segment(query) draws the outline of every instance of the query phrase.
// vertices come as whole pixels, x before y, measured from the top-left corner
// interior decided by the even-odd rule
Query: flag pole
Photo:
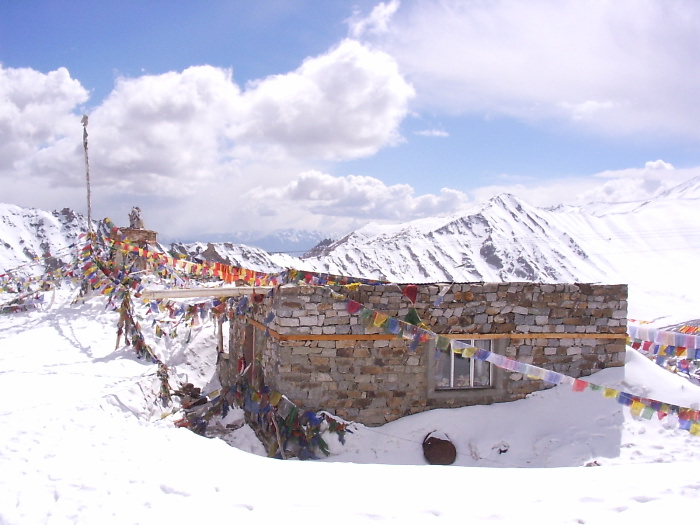
[[[87,212],[88,232],[92,233],[91,195],[90,182],[90,176],[88,156],[88,135],[87,131],[88,119],[88,115],[83,115],[81,122],[83,126],[83,141],[85,162],[87,190]]]

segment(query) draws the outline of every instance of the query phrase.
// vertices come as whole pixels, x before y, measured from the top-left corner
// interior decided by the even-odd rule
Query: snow
[[[648,420],[633,416],[628,408],[593,391],[576,392],[563,384],[516,402],[425,412],[374,428],[353,424],[342,445],[333,433],[325,436],[332,455],[318,461],[270,460],[238,409],[210,422],[206,438],[173,424],[183,414],[157,404],[157,365],[137,358],[133,348],[117,343],[117,313],[106,307],[106,298],[97,294],[77,301],[77,290],[66,287],[45,294],[45,302],[35,310],[0,315],[0,418],[0,525],[51,524],[207,523],[255,520],[259,522],[408,523],[536,522],[540,524],[617,524],[692,519],[693,505],[700,496],[700,437],[680,429],[674,416]],[[543,230],[552,243],[541,243],[542,261],[557,261],[555,250],[568,255],[567,233],[587,255],[583,260],[568,259],[584,275],[629,284],[629,317],[660,327],[700,317],[700,282],[697,278],[698,240],[695,224],[698,180],[678,196],[670,194],[644,205],[607,206],[596,213],[574,210],[524,215],[518,222],[506,209],[493,206],[491,222],[430,219],[412,226],[375,226],[356,235],[350,248],[361,255],[375,238],[384,246],[382,268],[435,280],[432,272],[462,264],[462,253],[478,253],[467,245],[447,243],[435,228],[447,229],[446,234],[482,236],[477,227],[485,223],[507,242],[516,227],[527,241],[526,224]],[[605,369],[585,379],[591,383],[682,406],[700,408],[700,387],[659,367],[629,347],[625,368]],[[214,323],[207,322],[174,340],[146,337],[157,356],[171,368],[171,385],[190,382],[210,393],[219,387],[214,372],[216,339]],[[4,205],[1,237],[13,246],[4,249],[0,269],[28,262],[20,253],[23,244],[34,257],[43,254],[42,242],[63,250],[78,233],[44,214]],[[457,448],[457,461],[451,466],[427,466],[420,444],[432,431],[448,436]],[[360,272],[347,251],[336,267]],[[443,260],[416,231],[445,252]],[[41,235],[22,223],[42,222]],[[402,259],[404,237],[414,256]]]
[[[319,461],[269,460],[247,425],[230,433],[227,439],[201,437],[172,423],[179,418],[154,402],[157,390],[156,365],[137,359],[131,347],[115,347],[117,314],[105,308],[105,298],[97,295],[75,303],[75,292],[63,288],[39,310],[0,315],[0,375],[4,393],[0,406],[0,524],[235,522],[242,519],[262,522],[409,523],[520,522],[524,519],[541,523],[635,523],[688,518],[699,495],[700,439],[678,428],[671,418],[646,420],[634,418],[627,408],[592,391],[574,392],[564,384],[513,403],[424,412],[374,429],[356,425],[343,446],[328,435],[332,456]],[[600,371],[586,380],[679,405],[697,407],[700,401],[700,387],[657,366],[630,348],[625,367]],[[215,336],[212,322],[195,329],[188,344],[152,342],[158,357],[176,370],[177,379],[201,385],[205,392],[218,387],[214,378]],[[429,466],[422,456],[421,441],[432,430],[446,434],[458,449],[457,463],[451,466]],[[243,419],[239,411],[233,411],[224,423]]]

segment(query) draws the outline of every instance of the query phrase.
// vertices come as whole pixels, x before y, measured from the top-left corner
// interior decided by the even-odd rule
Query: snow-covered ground
[[[138,359],[131,347],[115,346],[118,314],[105,308],[105,298],[97,295],[74,304],[75,292],[64,290],[47,294],[45,305],[35,311],[0,315],[0,418],[0,524],[234,523],[243,520],[261,523],[469,523],[480,522],[560,524],[567,523],[649,523],[662,520],[693,520],[700,491],[700,438],[678,428],[672,417],[648,420],[633,417],[627,408],[592,391],[574,392],[564,384],[513,403],[426,412],[376,428],[357,426],[342,445],[329,436],[332,456],[320,461],[286,461],[264,458],[262,448],[247,426],[233,432],[228,439],[204,438],[173,424],[180,414],[170,414],[154,402],[157,389],[156,366]],[[682,406],[700,407],[700,388],[656,366],[630,348],[625,368],[604,370],[587,379],[591,382]],[[177,379],[214,389],[215,328],[210,322],[195,329],[188,344],[148,341],[161,359],[177,370]],[[457,447],[459,457],[453,466],[428,466],[423,458],[421,441],[433,429],[447,434]],[[235,411],[227,419],[242,417]]]

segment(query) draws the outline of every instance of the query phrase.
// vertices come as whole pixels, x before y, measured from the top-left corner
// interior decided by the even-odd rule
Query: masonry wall
[[[462,406],[515,400],[544,387],[543,382],[494,367],[493,387],[452,391],[436,390],[433,380],[432,359],[435,341],[428,341],[411,352],[409,342],[372,327],[366,330],[358,316],[346,312],[346,297],[375,310],[403,319],[412,305],[397,285],[381,286],[363,285],[353,291],[307,286],[281,287],[268,297],[258,296],[248,313],[232,319],[230,360],[222,360],[220,375],[224,384],[235,376],[234,357],[242,355],[245,345],[255,349],[256,366],[268,386],[281,392],[297,405],[310,410],[326,410],[338,416],[370,425],[379,425],[403,416],[434,408]],[[627,306],[627,285],[552,284],[530,283],[469,283],[465,284],[419,285],[415,309],[430,331],[454,337],[491,338],[493,352],[573,377],[588,375],[599,369],[624,365]]]

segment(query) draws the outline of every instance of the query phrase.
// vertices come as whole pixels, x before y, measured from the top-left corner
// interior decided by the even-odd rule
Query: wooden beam
[[[539,338],[550,339],[570,339],[574,338],[581,339],[627,339],[627,333],[621,334],[577,333],[568,333],[507,333],[485,334],[480,333],[476,334],[438,334],[453,339],[502,339],[506,338],[511,339],[535,339]]]
[[[281,341],[310,341],[314,340],[333,341],[349,340],[360,341],[385,340],[391,340],[399,338],[401,336],[389,334],[281,334],[248,317],[246,321],[261,330],[267,330],[270,335],[274,338]],[[552,339],[556,338],[565,339],[575,338],[586,339],[626,339],[627,334],[583,334],[569,333],[521,334],[505,333],[507,334],[436,334],[443,335],[451,339],[520,339],[541,338]]]
[[[148,290],[144,290],[140,295],[145,299],[187,298],[210,297],[232,297],[254,293],[257,291],[267,291],[273,288],[272,286],[261,286],[257,287],[247,286],[225,286],[227,287],[207,288],[195,288]]]

